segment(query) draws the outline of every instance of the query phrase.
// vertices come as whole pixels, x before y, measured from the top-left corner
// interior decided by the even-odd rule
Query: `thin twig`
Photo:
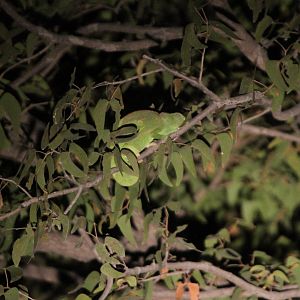
[[[73,200],[65,210],[64,213],[66,216],[72,208],[74,206],[81,194],[83,189],[82,186],[79,186],[79,188],[76,195]]]
[[[24,63],[29,62],[34,59],[38,57],[47,51],[52,45],[51,43],[45,47],[38,52],[29,57],[22,59],[16,63],[12,65],[5,70],[0,74],[0,78],[1,78],[8,72],[12,70],[18,66]]]
[[[113,279],[111,277],[107,277],[106,287],[105,288],[102,294],[99,298],[99,300],[105,300],[109,294],[112,288],[113,284]]]
[[[1,177],[0,176],[0,180],[5,181],[3,182],[8,182],[14,184],[16,186],[26,194],[29,198],[33,198],[33,196],[25,189],[17,183],[14,180]]]
[[[143,58],[159,66],[175,76],[182,79],[191,85],[202,91],[205,94],[213,101],[217,102],[221,102],[222,100],[220,97],[206,87],[202,82],[198,82],[197,78],[191,77],[190,77],[168,66],[160,60],[152,58],[147,55],[143,55]]]
[[[46,56],[40,61],[31,69],[30,69],[12,82],[11,85],[12,87],[16,88],[18,87],[25,82],[35,75],[39,73],[55,60],[56,61],[62,57],[69,49],[69,47],[68,47],[60,45],[55,48]]]
[[[125,83],[127,83],[131,81],[136,80],[141,77],[145,77],[149,75],[161,72],[164,72],[164,69],[160,68],[158,68],[158,69],[143,73],[139,75],[133,76],[129,78],[122,80],[118,81],[114,81],[110,82],[106,81],[99,83],[93,86],[92,88],[95,89],[99,87],[107,86],[112,85],[121,85]]]
[[[258,126],[243,124],[243,123],[239,125],[239,129],[245,132],[247,132],[253,134],[269,136],[271,137],[278,138],[292,142],[300,143],[300,136],[296,136],[291,134],[286,133],[276,130]]]

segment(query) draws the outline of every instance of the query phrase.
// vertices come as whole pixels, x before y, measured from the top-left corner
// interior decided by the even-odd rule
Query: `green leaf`
[[[241,260],[241,255],[234,250],[230,248],[225,248],[221,249],[217,249],[216,254],[216,258],[220,260],[223,259],[225,259],[239,261]]]
[[[28,59],[30,57],[31,57],[34,51],[37,46],[39,40],[39,36],[35,33],[31,33],[33,32],[29,33],[26,39],[26,51]]]
[[[71,143],[69,149],[69,151],[75,155],[76,162],[77,161],[79,161],[83,168],[84,173],[87,174],[88,170],[88,165],[89,163],[88,158],[86,153],[80,146],[75,143]]]
[[[219,242],[217,237],[213,236],[208,236],[205,240],[204,242],[205,248],[214,248]]]
[[[234,141],[236,141],[237,137],[237,129],[240,113],[241,110],[238,107],[233,113],[230,119],[230,129],[233,136]]]
[[[253,92],[254,85],[253,80],[253,79],[246,76],[245,75],[242,79],[241,84],[240,82],[239,94],[244,94],[248,93]]]
[[[206,46],[200,42],[195,32],[195,25],[194,23],[190,23],[185,27],[184,38],[190,46],[198,50],[206,48]]]
[[[14,288],[10,288],[9,290],[5,292],[4,297],[5,295],[5,300],[18,300],[19,298],[19,292],[17,288],[15,286]]]
[[[33,203],[30,207],[30,219],[29,217],[30,223],[37,223],[37,217],[38,203]]]
[[[257,20],[259,15],[263,8],[263,1],[259,0],[247,0],[248,5],[251,10],[252,10],[253,16],[253,22],[255,23]]]
[[[199,139],[198,139],[194,141],[193,140],[192,147],[194,148],[200,152],[203,164],[204,169],[206,170],[210,168],[214,170],[215,168],[215,160],[212,153],[210,148],[209,147],[206,143]]]
[[[96,271],[92,271],[85,279],[83,284],[82,287],[83,288],[87,289],[90,293],[91,292],[95,289],[96,285],[100,282],[100,273]]]
[[[283,271],[279,270],[275,270],[272,274],[276,277],[280,279],[281,280],[283,281],[281,282],[288,283],[290,282],[288,278],[284,273]]]
[[[78,295],[75,300],[92,300],[92,298],[90,298],[90,297],[86,295],[81,293],[81,294]]]
[[[281,61],[273,60],[267,60],[266,63],[266,71],[269,77],[278,88],[282,91],[287,91],[288,89],[288,87],[283,78],[280,69],[280,65]]]
[[[12,259],[15,266],[18,267],[19,263],[20,263],[21,257],[25,255],[28,245],[29,242],[27,237],[28,236],[24,235],[22,237],[17,239],[14,243],[13,246],[12,255]]]
[[[221,150],[222,165],[224,166],[228,160],[230,156],[233,144],[233,140],[231,136],[227,133],[221,133],[216,136],[220,144]]]
[[[100,269],[102,273],[108,277],[114,278],[118,278],[123,277],[123,273],[120,272],[114,269],[109,263],[106,263],[102,265]]]
[[[72,160],[69,152],[62,152],[59,156],[63,167],[66,171],[75,177],[77,177],[81,178],[86,176],[86,175],[83,170],[76,166]]]
[[[258,24],[256,28],[255,37],[256,41],[259,43],[266,29],[273,23],[273,19],[269,16],[267,14]]]
[[[131,150],[123,148],[120,153],[116,148],[114,149],[116,149],[114,157],[115,159],[115,163],[120,171],[117,172],[113,174],[113,178],[117,181],[116,182],[123,186],[131,186],[135,184],[138,180],[139,178],[139,167],[136,156],[135,155]],[[114,166],[112,160],[112,167]]]
[[[164,183],[170,187],[173,187],[173,184],[169,178],[168,174],[167,173],[167,158],[164,154],[162,164],[160,165],[159,172],[159,179]]]
[[[193,157],[191,146],[187,145],[185,145],[179,149],[179,151],[181,155],[182,160],[187,169],[191,174],[194,177],[196,177],[196,169]]]
[[[200,271],[198,270],[194,270],[192,273],[192,275],[198,283],[202,288],[206,286],[205,280],[202,275]]]
[[[132,229],[131,223],[129,217],[128,219],[127,215],[123,215],[118,219],[117,223],[122,233],[129,242],[136,247],[137,247],[137,243],[136,243]]]
[[[21,107],[19,103],[15,97],[12,94],[8,93],[4,93],[0,98],[0,118],[4,115],[6,115],[10,120],[15,129],[18,129],[20,125],[21,115]]]
[[[106,246],[110,248],[111,252],[116,254],[120,257],[125,257],[125,250],[123,245],[116,239],[112,237],[108,236],[109,237],[106,237],[104,242]]]
[[[97,132],[100,139],[100,140],[103,139],[104,131],[105,119],[106,113],[108,106],[108,101],[104,99],[100,99],[102,100],[99,100],[96,106],[93,111],[92,115],[95,123]]]
[[[45,190],[45,184],[46,186],[45,178],[45,174],[44,174],[46,163],[43,159],[39,159],[36,164],[36,168],[35,173],[36,175],[36,179],[39,186],[44,192]]]
[[[49,145],[49,123],[48,123],[45,128],[44,131],[41,141],[41,148],[42,150],[46,149]]]
[[[153,293],[154,281],[148,281],[146,282],[145,283],[144,296],[144,300],[151,300],[153,299],[152,295]]]
[[[0,149],[5,149],[11,147],[11,143],[9,139],[8,139],[2,126],[0,122],[0,138],[1,142],[0,145]]]
[[[10,283],[12,283],[18,280],[23,277],[23,272],[22,268],[14,266],[11,266],[7,267],[8,272],[9,270],[10,276]]]
[[[183,178],[183,163],[180,155],[178,152],[174,152],[171,154],[171,158],[170,163],[174,166],[175,174],[176,172],[176,177],[175,186],[179,186]]]

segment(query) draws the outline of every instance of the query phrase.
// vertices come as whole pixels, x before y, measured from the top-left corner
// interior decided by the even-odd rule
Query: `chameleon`
[[[176,131],[184,122],[185,118],[182,114],[178,113],[159,113],[154,111],[146,110],[140,110],[128,114],[122,118],[119,122],[119,128],[125,125],[135,125],[137,128],[137,132],[135,136],[129,141],[118,144],[120,150],[124,149],[128,149],[134,153],[137,158],[142,151],[149,147],[154,140],[162,139],[166,137]],[[122,186],[130,186],[134,184],[138,181],[138,176],[131,175],[125,173],[117,172],[113,174],[114,179]],[[114,158],[112,158],[111,166],[114,167],[116,166]],[[125,156],[121,157],[127,162]]]

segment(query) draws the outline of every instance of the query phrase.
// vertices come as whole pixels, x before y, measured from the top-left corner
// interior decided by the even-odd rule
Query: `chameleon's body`
[[[134,124],[137,128],[138,132],[130,141],[117,144],[121,150],[125,148],[131,150],[137,157],[145,149],[150,146],[153,141],[157,139],[161,139],[169,135],[177,130],[181,126],[185,119],[183,115],[179,113],[159,113],[152,111],[144,110],[136,111],[129,114],[122,118],[119,123],[119,128],[125,125]],[[137,182],[138,177],[127,174],[121,174],[120,172],[116,172],[113,176],[116,181],[120,184],[126,186],[130,186]],[[114,160],[112,162],[112,166],[116,166]]]

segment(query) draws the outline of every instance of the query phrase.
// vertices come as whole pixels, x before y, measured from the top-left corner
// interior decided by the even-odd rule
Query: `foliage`
[[[296,2],[286,1],[185,1],[130,0],[126,1],[68,1],[17,0],[12,3],[0,0],[0,227],[0,295],[7,299],[116,299],[182,299],[185,295],[190,299],[212,298],[283,299],[300,297],[299,221],[297,217],[300,208],[299,103],[300,89],[299,40],[300,12]]]

